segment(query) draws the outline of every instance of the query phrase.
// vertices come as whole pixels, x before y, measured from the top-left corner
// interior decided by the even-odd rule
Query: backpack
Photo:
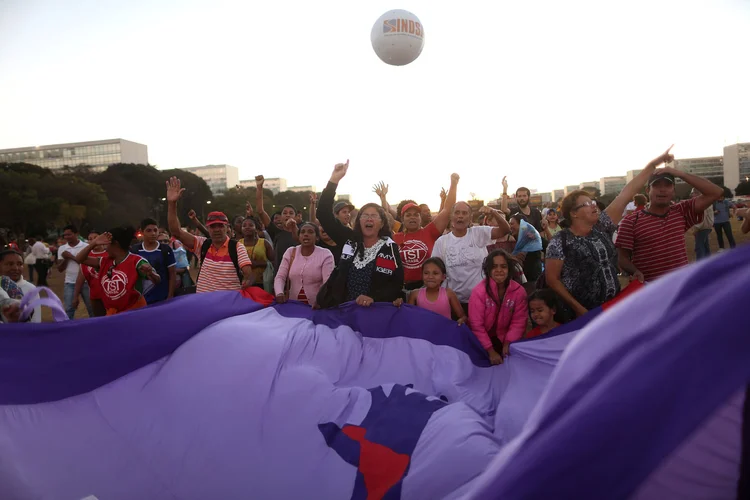
[[[244,278],[238,262],[237,240],[229,238],[228,251],[231,260],[234,265],[240,284],[242,283]],[[198,275],[196,279],[196,283],[198,281],[203,268],[203,263],[212,244],[212,239],[206,239],[201,247],[200,260],[201,267]]]

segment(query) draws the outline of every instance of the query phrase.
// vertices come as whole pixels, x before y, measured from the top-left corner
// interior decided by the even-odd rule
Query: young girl
[[[521,339],[526,328],[527,316],[526,293],[522,285],[511,279],[511,269],[515,261],[509,253],[500,248],[490,253],[484,261],[483,266],[484,279],[472,291],[469,303],[469,326],[487,351],[490,361],[494,365],[503,363],[504,358],[508,356],[510,343]]]
[[[423,266],[422,274],[424,285],[423,287],[412,291],[409,296],[408,303],[431,311],[441,315],[452,320],[451,311],[457,316],[459,325],[465,323],[466,318],[464,312],[456,295],[452,290],[441,286],[446,277],[446,269],[443,260],[437,257],[433,257],[426,260]]]
[[[526,338],[531,338],[543,335],[560,325],[555,317],[559,308],[557,297],[555,293],[550,289],[540,289],[531,294],[528,299],[528,306],[529,312],[534,328],[526,334]]]

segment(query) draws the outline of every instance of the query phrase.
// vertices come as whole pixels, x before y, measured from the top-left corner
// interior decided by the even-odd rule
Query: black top
[[[336,219],[333,213],[333,205],[337,185],[330,181],[320,196],[317,212],[317,217],[325,231],[341,250],[341,255],[337,270],[331,278],[335,280],[332,285],[333,304],[326,305],[333,306],[346,302],[349,298],[348,285],[349,281],[348,276],[354,262],[356,253],[363,243],[357,240],[354,230],[343,225]],[[398,245],[388,238],[379,250],[373,262],[368,296],[376,302],[393,302],[398,298],[402,297],[402,285],[405,278]]]
[[[287,249],[297,245],[291,232],[279,228],[274,224],[272,223],[267,226],[266,230],[272,239],[275,252],[274,270],[276,273]]]
[[[530,207],[530,212],[528,216],[519,209],[521,207],[515,206],[510,209],[510,214],[509,218],[516,214],[520,214],[523,220],[532,225],[540,234],[543,232],[542,225],[542,213],[538,209],[534,207]]]
[[[341,257],[342,247],[339,245],[329,245],[321,240],[316,245],[320,247],[329,250],[333,255],[336,267],[338,265]]]

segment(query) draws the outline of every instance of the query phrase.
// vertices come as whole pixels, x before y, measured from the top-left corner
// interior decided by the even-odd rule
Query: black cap
[[[675,184],[675,177],[671,174],[667,172],[662,171],[658,171],[650,176],[648,183],[649,187],[655,182],[662,179],[667,180],[673,184]]]

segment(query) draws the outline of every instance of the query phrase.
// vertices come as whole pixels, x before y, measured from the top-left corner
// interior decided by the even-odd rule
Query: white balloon
[[[392,65],[400,66],[408,64],[417,59],[423,49],[425,36],[422,24],[414,14],[404,10],[393,10],[385,13],[374,24],[371,34],[371,40],[374,51],[383,62]]]

